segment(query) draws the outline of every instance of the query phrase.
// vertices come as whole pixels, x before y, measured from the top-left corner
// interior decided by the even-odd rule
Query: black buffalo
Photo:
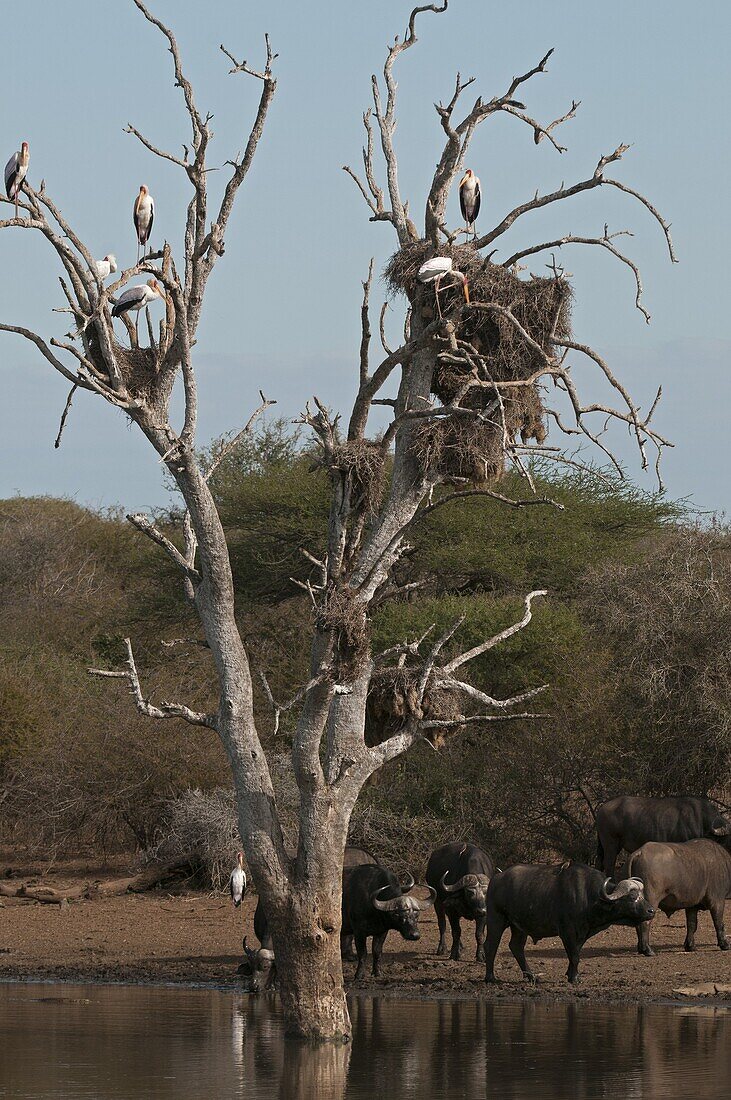
[[[724,951],[731,947],[725,935],[724,922],[725,899],[731,897],[731,837],[724,837],[721,844],[713,840],[697,839],[682,843],[663,843],[649,842],[633,853],[629,862],[630,873],[643,881],[648,902],[668,915],[681,909],[686,909],[686,928],[685,951],[695,951],[695,935],[698,913],[701,909],[710,911],[716,933],[718,945]],[[649,921],[638,926],[638,952],[651,957],[655,953],[649,943]]]
[[[247,961],[239,968],[239,972],[252,975],[251,990],[255,993],[270,989],[276,980],[276,967],[271,934],[261,898],[259,897],[254,916],[254,930],[261,946],[257,949],[248,948],[247,943],[247,936],[243,937],[243,944],[244,954]]]
[[[597,810],[596,823],[598,836],[597,865],[608,875],[614,875],[616,860],[621,849],[630,854],[649,841],[682,843],[692,839],[718,837],[731,834],[731,824],[708,799],[695,797],[673,797],[661,798],[622,796],[603,803]]]
[[[355,979],[361,978],[365,967],[367,937],[372,936],[373,976],[379,976],[381,954],[386,936],[391,929],[396,930],[407,940],[418,940],[420,936],[418,925],[420,913],[433,905],[435,892],[430,889],[430,899],[422,900],[407,896],[414,885],[414,879],[402,886],[394,873],[378,865],[367,864],[344,870],[343,878],[342,915],[341,939],[352,935],[355,940],[358,962]]]
[[[482,849],[474,845],[461,842],[453,842],[436,849],[430,856],[426,871],[426,883],[436,891],[435,907],[440,935],[436,955],[446,955],[446,920],[449,919],[452,933],[451,959],[458,960],[462,952],[460,919],[475,921],[476,947],[476,961],[485,961],[484,946],[486,931],[487,911],[486,898],[488,886],[494,871],[494,865],[489,855]]]
[[[377,864],[378,861],[368,850],[353,846],[346,846],[344,853],[343,870],[366,864]],[[341,935],[341,956],[348,961],[356,961],[357,957],[353,944],[353,935]]]
[[[511,928],[510,949],[526,979],[533,981],[535,977],[525,961],[525,944],[529,936],[536,942],[543,938],[559,936],[569,959],[567,978],[572,983],[577,981],[581,949],[587,940],[611,925],[636,925],[651,918],[655,913],[644,897],[642,881],[630,878],[616,884],[595,869],[579,863],[567,863],[560,866],[536,865],[516,865],[494,875],[488,888],[487,903],[488,934],[486,956],[486,982],[495,982],[494,961],[505,928]]]

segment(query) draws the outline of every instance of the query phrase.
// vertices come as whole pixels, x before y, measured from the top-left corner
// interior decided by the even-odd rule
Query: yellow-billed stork
[[[102,280],[106,279],[111,274],[116,273],[117,269],[117,264],[116,257],[112,254],[108,254],[101,260],[95,261],[95,265],[97,273]]]
[[[154,222],[154,201],[146,185],[141,185],[139,192],[134,204],[133,219],[137,237],[138,245],[137,261],[139,262],[139,254],[140,246],[144,247],[149,240]]]
[[[440,317],[442,316],[439,296],[442,280],[445,276],[452,276],[462,284],[465,301],[469,305],[469,289],[467,279],[463,273],[454,268],[452,257],[434,257],[422,264],[417,273],[417,277],[420,282],[427,284],[434,283],[437,307]],[[451,281],[448,286],[455,285]]]
[[[244,853],[240,851],[237,855],[237,865],[231,873],[229,883],[230,891],[234,907],[238,908],[241,904],[247,887],[247,880],[244,868]]]
[[[5,167],[4,179],[7,198],[15,203],[15,217],[18,218],[18,197],[28,170],[29,160],[29,142],[23,141],[19,151],[12,154]]]
[[[150,304],[157,298],[166,300],[165,292],[155,279],[150,279],[146,284],[133,286],[125,290],[116,301],[112,310],[112,317],[119,317],[132,312],[137,312],[136,325],[136,332],[139,320],[139,311]]]
[[[467,169],[464,176],[460,182],[459,189],[460,205],[465,224],[467,234],[472,230],[475,235],[474,224],[480,211],[481,196],[480,180],[471,169]]]

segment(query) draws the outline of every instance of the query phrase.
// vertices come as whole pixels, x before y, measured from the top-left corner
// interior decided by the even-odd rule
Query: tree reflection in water
[[[244,1097],[248,1100],[363,1100],[394,1094],[426,1100],[484,1100],[589,1100],[609,1096],[630,1100],[667,1100],[667,1096],[692,1096],[694,1100],[716,1100],[727,1095],[731,1072],[731,1005],[598,1006],[594,1004],[497,1003],[485,1000],[454,1002],[410,1002],[351,997],[353,1044],[316,1047],[283,1038],[276,996],[255,998],[208,990],[101,986],[0,985],[0,1094],[31,1100],[77,1100],[81,1096],[102,1096],[107,1100],[199,1100],[200,1096]]]

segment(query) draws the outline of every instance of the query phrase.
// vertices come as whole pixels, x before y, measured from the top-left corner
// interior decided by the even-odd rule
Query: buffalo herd
[[[621,796],[604,803],[596,810],[597,868],[569,860],[562,864],[517,864],[500,871],[486,851],[470,843],[447,843],[431,853],[426,870],[427,898],[414,896],[415,882],[409,874],[403,881],[362,848],[346,848],[343,873],[341,946],[344,958],[357,958],[356,980],[364,976],[368,937],[372,938],[372,974],[379,977],[383,945],[389,931],[397,931],[405,940],[419,940],[419,914],[434,905],[439,929],[438,956],[447,953],[446,924],[449,919],[452,940],[450,958],[457,961],[462,953],[461,920],[475,922],[476,960],[485,963],[485,982],[498,982],[493,965],[504,932],[510,928],[509,948],[525,979],[535,980],[524,953],[527,939],[560,938],[568,959],[567,981],[578,982],[580,954],[586,940],[612,925],[632,926],[637,930],[639,954],[651,956],[650,925],[658,910],[668,914],[685,909],[687,926],[685,950],[694,951],[698,911],[710,910],[720,950],[730,949],[724,928],[724,902],[731,894],[731,824],[708,799],[691,797],[658,798]],[[260,901],[253,921],[260,946],[257,950],[244,946],[246,958],[242,971],[251,975],[253,991],[271,987],[276,971],[272,940]],[[627,877],[615,881],[615,867],[620,851],[628,853]]]

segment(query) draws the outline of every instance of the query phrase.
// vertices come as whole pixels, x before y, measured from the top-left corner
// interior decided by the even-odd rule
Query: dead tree
[[[395,148],[396,58],[415,44],[417,23],[424,12],[444,13],[448,1],[414,8],[404,37],[389,48],[381,82],[372,78],[373,107],[365,114],[364,180],[352,173],[375,221],[391,222],[398,242],[386,277],[410,299],[403,344],[372,367],[369,305],[373,268],[364,284],[358,387],[346,431],[317,397],[301,418],[314,432],[333,488],[325,553],[304,585],[314,614],[310,677],[291,700],[277,703],[266,688],[275,713],[297,711],[291,766],[300,792],[299,839],[294,858],[285,850],[270,773],[254,719],[251,668],[234,615],[233,585],[226,542],[208,483],[220,455],[206,468],[196,449],[197,390],[192,353],[209,275],[224,251],[227,222],[254,157],[276,89],[274,55],[267,39],[265,67],[258,72],[221,47],[234,74],[246,74],[261,84],[261,95],[243,155],[229,162],[231,173],[212,217],[209,208],[210,115],[200,113],[174,36],[141,1],[133,3],[166,39],[193,134],[181,156],[156,146],[130,123],[127,129],[155,156],[171,162],[187,175],[191,188],[183,246],[147,256],[108,287],[99,280],[91,253],[45,189],[24,185],[19,217],[0,221],[0,228],[41,233],[55,251],[64,271],[60,281],[74,328],[67,338],[46,340],[28,329],[3,323],[0,329],[26,337],[75,390],[90,392],[117,407],[144,433],[174,480],[186,506],[182,548],[143,514],[128,519],[178,566],[186,594],[199,616],[219,684],[216,712],[200,713],[181,703],[153,703],[145,696],[129,641],[126,669],[99,671],[126,680],[138,710],[156,719],[175,718],[217,732],[228,753],[236,792],[241,838],[272,926],[284,1011],[289,1033],[322,1039],[350,1035],[339,947],[341,866],[351,812],[364,784],[374,772],[424,738],[436,743],[448,732],[507,718],[535,716],[522,708],[542,687],[499,700],[468,680],[469,663],[529,624],[537,591],[526,595],[523,615],[509,628],[465,650],[457,644],[461,619],[436,639],[433,631],[378,654],[370,642],[370,615],[385,598],[399,598],[398,562],[408,547],[409,529],[436,509],[466,495],[485,494],[515,506],[533,503],[529,458],[538,453],[569,461],[558,447],[545,447],[547,416],[557,429],[606,446],[592,420],[617,420],[633,431],[642,457],[668,444],[641,413],[607,364],[587,346],[572,340],[567,317],[570,287],[556,265],[549,279],[520,279],[514,265],[533,253],[580,243],[597,245],[618,258],[634,272],[637,306],[642,309],[640,273],[606,230],[595,239],[569,236],[515,253],[501,264],[483,256],[522,215],[601,185],[619,188],[643,204],[663,228],[672,255],[668,226],[646,198],[606,174],[626,148],[601,157],[587,179],[521,203],[473,244],[459,245],[445,222],[447,199],[477,127],[497,113],[509,113],[560,152],[555,132],[578,108],[574,102],[563,117],[542,125],[514,98],[520,87],[545,70],[549,55],[490,100],[480,100],[458,121],[458,104],[469,83],[458,78],[449,102],[436,108],[446,141],[427,199],[422,237],[401,194]],[[167,291],[167,316],[155,334],[148,317],[146,342],[127,325],[128,346],[117,338],[109,300],[140,272],[155,277]],[[618,407],[581,403],[568,360],[575,355],[590,358],[618,395]],[[452,288],[436,293],[415,276],[424,258],[449,254],[472,286],[470,305]],[[381,738],[365,738],[368,693],[390,682],[399,685],[399,722]],[[495,488],[508,461],[526,475],[526,499],[509,501]],[[368,438],[369,413],[375,403],[392,409],[392,420],[381,437]],[[544,404],[541,380],[566,397],[574,423]],[[186,402],[182,426],[170,424],[170,396],[180,373]],[[383,157],[386,187],[380,187],[375,135]],[[383,397],[384,386],[396,379],[396,397]]]

